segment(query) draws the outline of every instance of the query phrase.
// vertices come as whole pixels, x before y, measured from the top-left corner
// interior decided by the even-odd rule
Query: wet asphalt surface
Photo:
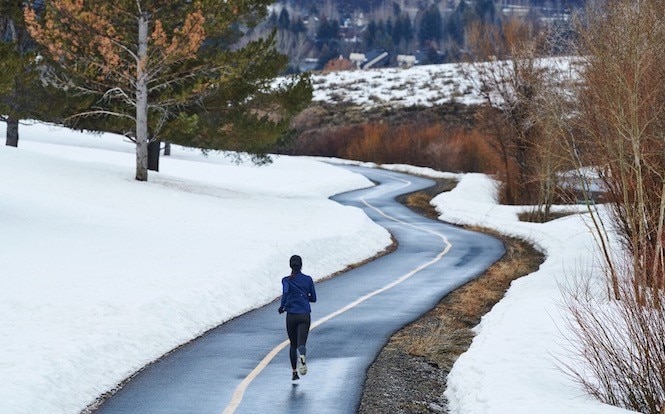
[[[283,315],[277,313],[278,301],[240,316],[216,328],[144,369],[97,410],[97,414],[146,414],[317,413],[348,414],[355,413],[359,404],[367,369],[393,333],[434,307],[446,294],[479,275],[504,254],[503,244],[495,238],[422,217],[395,201],[395,197],[434,185],[431,180],[389,171],[350,166],[351,170],[365,175],[380,185],[335,196],[333,200],[343,204],[363,208],[371,219],[390,231],[398,242],[397,251],[335,277],[316,284],[318,302],[313,304],[312,327],[307,345],[308,374],[292,383]]]

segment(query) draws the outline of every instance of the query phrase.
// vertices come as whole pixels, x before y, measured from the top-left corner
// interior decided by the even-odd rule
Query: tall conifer
[[[272,46],[273,38],[250,42],[241,47],[233,47],[242,36],[240,28],[252,26],[264,18],[270,0],[231,0],[222,2],[210,0],[175,1],[159,0],[118,0],[101,2],[89,0],[53,0],[47,3],[45,14],[39,16],[31,9],[26,9],[25,16],[29,31],[35,40],[43,46],[57,65],[49,73],[49,78],[59,86],[78,93],[97,95],[97,106],[76,115],[80,117],[117,117],[114,128],[131,125],[124,133],[136,143],[136,180],[147,181],[149,143],[158,141],[173,122],[189,125],[181,136],[193,138],[187,131],[197,131],[201,118],[193,108],[208,99],[224,100],[224,93],[240,80],[238,87],[247,89],[245,94],[230,93],[229,97],[244,96],[246,101],[252,101],[270,87],[265,72],[256,68],[265,68],[266,60],[275,59]],[[299,79],[284,86],[283,90],[289,90],[298,84]],[[226,107],[240,107],[237,101],[225,101]],[[256,114],[270,111],[265,108],[253,108]],[[227,123],[225,119],[218,119],[221,124]]]

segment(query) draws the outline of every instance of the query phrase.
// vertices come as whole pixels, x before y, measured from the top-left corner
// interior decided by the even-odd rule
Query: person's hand
[[[285,309],[284,308],[280,306],[278,310],[279,315],[280,314],[284,313]]]

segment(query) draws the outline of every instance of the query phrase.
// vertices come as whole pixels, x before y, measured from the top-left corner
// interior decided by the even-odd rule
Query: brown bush
[[[356,138],[346,147],[342,150],[340,155],[344,158],[382,163],[386,162],[385,156],[387,152],[383,144],[384,138],[388,133],[388,126],[380,124],[365,124],[362,128],[362,135]]]
[[[490,141],[491,137],[481,133],[478,129],[469,130],[457,129],[450,134],[446,139],[436,143],[433,143],[429,150],[432,158],[432,164],[438,167],[448,167],[444,169],[452,171],[494,173],[498,172],[500,165],[497,153],[492,148]]]
[[[368,121],[363,123],[352,123],[344,122],[328,110],[319,106],[306,110],[293,120],[292,125],[296,138],[288,147],[283,147],[280,152],[292,154],[338,157],[382,164],[398,163],[429,167],[444,171],[498,173],[503,165],[495,148],[492,137],[465,123],[460,125],[441,122],[428,112],[426,116],[406,111],[403,116],[387,115],[388,121],[376,120],[368,115]],[[347,108],[347,112],[353,112],[353,108]]]
[[[581,283],[569,292],[567,305],[573,318],[570,324],[571,340],[577,360],[563,366],[591,394],[603,402],[648,414],[665,414],[665,138],[665,68],[661,60],[665,52],[665,3],[661,0],[618,0],[599,4],[587,10],[579,32],[585,64],[582,71],[577,113],[579,125],[594,156],[593,162],[608,194],[609,224],[594,208],[590,211],[607,278],[607,296],[599,295],[596,286]],[[623,247],[623,256],[609,247],[611,238],[607,229],[614,229]]]
[[[353,142],[363,136],[363,129],[361,125],[350,125],[352,126],[334,127],[327,127],[320,129],[309,131],[300,136],[296,147],[292,152],[299,155],[307,155],[333,157],[341,157],[345,148]]]
[[[660,0],[641,0],[637,2],[622,0],[603,10],[589,12],[593,25],[583,35],[584,46],[589,53],[588,63],[582,74],[585,85],[580,98],[580,121],[591,141],[599,173],[610,196],[613,219],[625,248],[632,253],[635,289],[655,287],[665,290],[665,133],[665,68],[661,60],[665,52],[665,4]]]
[[[449,132],[439,123],[425,125],[413,123],[396,126],[378,123],[372,123],[363,125],[361,136],[351,136],[348,131],[344,131],[348,144],[345,148],[339,147],[340,151],[339,156],[344,158],[383,163],[395,163],[425,166],[444,171],[479,172],[495,173],[500,164],[497,157],[488,141],[488,137],[475,130],[469,132],[460,128]]]
[[[588,281],[569,288],[566,297],[566,304],[572,318],[569,323],[569,338],[574,357],[572,361],[561,361],[561,367],[590,394],[605,403],[648,414],[662,414],[665,410],[665,312],[665,296],[661,290],[652,290],[648,306],[643,306],[643,299],[633,287],[631,265],[625,262],[620,271],[622,275],[616,283],[607,278],[606,290],[617,292],[622,299],[608,302],[606,297],[599,297],[594,290],[598,288]]]
[[[357,69],[353,62],[340,56],[338,59],[333,59],[328,62],[325,66],[321,72],[326,73],[337,71],[343,71]]]

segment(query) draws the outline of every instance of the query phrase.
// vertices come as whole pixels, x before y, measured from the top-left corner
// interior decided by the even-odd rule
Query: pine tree
[[[277,22],[277,28],[280,29],[285,30],[289,28],[290,26],[290,17],[287,9],[284,7],[280,13]]]
[[[3,2],[0,6],[0,74],[0,121],[7,123],[6,136],[6,145],[17,147],[19,139],[19,120],[28,117],[35,119],[48,119],[54,117],[53,112],[58,109],[59,105],[52,105],[54,99],[47,99],[48,92],[46,88],[39,80],[38,65],[33,45],[23,25],[22,2]]]
[[[77,114],[77,117],[118,117],[112,124],[114,129],[130,126],[124,133],[136,143],[136,180],[147,181],[149,143],[159,141],[168,126],[186,119],[195,131],[200,118],[193,113],[194,105],[212,97],[223,99],[224,93],[239,79],[245,79],[241,87],[250,89],[243,95],[252,101],[256,90],[267,88],[264,72],[254,73],[255,68],[265,65],[265,60],[275,58],[272,46],[273,38],[247,43],[244,47],[232,48],[242,35],[239,28],[252,27],[265,17],[270,0],[225,1],[203,0],[178,1],[156,0],[115,0],[111,2],[99,2],[88,0],[51,0],[42,17],[29,8],[24,12],[27,26],[33,38],[43,47],[56,64],[48,74],[50,79],[60,87],[83,94],[98,96],[97,107]],[[230,101],[226,105],[239,107],[236,102]],[[298,82],[286,86],[287,90]]]
[[[431,42],[437,42],[442,39],[443,29],[442,17],[437,5],[432,5],[424,11],[420,24],[419,37],[419,41],[423,44]]]
[[[6,43],[0,43],[0,72],[4,75],[0,77],[0,94],[3,94],[11,90],[12,80],[14,78],[15,74],[19,72],[20,66],[16,58],[13,45]]]
[[[476,14],[479,19],[487,23],[493,23],[496,18],[496,7],[493,0],[477,0],[474,9]]]
[[[218,87],[216,92],[205,97],[202,102],[183,108],[178,118],[166,125],[162,135],[164,139],[176,144],[191,146],[205,150],[215,150],[222,149],[251,154],[253,161],[260,164],[271,161],[266,154],[277,146],[286,136],[291,118],[307,106],[311,100],[312,90],[310,77],[306,74],[280,79],[278,86],[274,80],[277,73],[287,66],[288,57],[280,54],[271,48],[272,38],[260,44],[268,50],[254,50],[246,56],[261,55],[267,57]]]

